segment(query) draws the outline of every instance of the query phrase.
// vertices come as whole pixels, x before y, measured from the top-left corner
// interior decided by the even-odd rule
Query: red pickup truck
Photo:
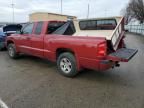
[[[32,22],[27,24],[22,30],[17,32],[17,34],[12,35],[7,38],[6,42],[8,50],[8,53],[11,58],[17,58],[20,53],[31,55],[50,60],[50,61],[57,62],[57,66],[60,73],[65,76],[70,77],[74,77],[80,70],[85,68],[97,70],[102,71],[112,68],[116,66],[120,66],[118,62],[128,62],[137,52],[137,50],[125,48],[124,39],[125,35],[124,34],[124,19],[121,17],[115,17],[113,18],[109,18],[87,19],[78,20],[58,21],[48,21]]]

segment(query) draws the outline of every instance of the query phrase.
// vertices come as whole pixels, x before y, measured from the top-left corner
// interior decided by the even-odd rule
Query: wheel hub
[[[14,54],[13,48],[10,47],[9,50],[9,54],[12,58]]]
[[[67,73],[71,72],[72,66],[71,62],[69,62],[71,61],[66,58],[62,58],[64,59],[61,59],[60,64],[61,70],[66,73]]]

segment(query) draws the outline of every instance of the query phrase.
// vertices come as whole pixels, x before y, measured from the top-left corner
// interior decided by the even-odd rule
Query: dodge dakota
[[[63,75],[67,77],[73,77],[78,74],[79,71],[83,69],[92,69],[100,71],[104,71],[111,68],[120,66],[119,62],[128,62],[137,52],[137,50],[133,49],[126,48],[124,41],[125,36],[124,31],[124,17],[113,17],[111,18],[102,18],[88,19],[61,21],[48,21],[30,22],[25,25],[22,30],[17,32],[17,34],[12,35],[7,38],[6,43],[8,49],[8,53],[10,57],[14,59],[18,57],[18,55],[22,53],[50,60],[57,63],[58,71]]]

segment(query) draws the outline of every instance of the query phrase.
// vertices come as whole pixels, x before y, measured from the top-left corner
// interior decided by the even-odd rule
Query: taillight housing
[[[97,48],[97,53],[98,57],[103,57],[107,55],[107,46],[106,42],[102,42],[104,43],[100,43]]]

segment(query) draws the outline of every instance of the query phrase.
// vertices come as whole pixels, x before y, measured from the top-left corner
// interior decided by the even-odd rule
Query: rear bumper
[[[117,64],[115,62],[108,60],[104,60],[102,61],[101,61],[99,65],[99,69],[100,71],[104,71],[109,69],[115,66]]]
[[[105,59],[105,60],[91,59],[85,58],[81,58],[80,61],[80,66],[81,68],[85,68],[99,71],[104,71],[109,69],[115,66],[116,64],[117,63],[110,60]]]

